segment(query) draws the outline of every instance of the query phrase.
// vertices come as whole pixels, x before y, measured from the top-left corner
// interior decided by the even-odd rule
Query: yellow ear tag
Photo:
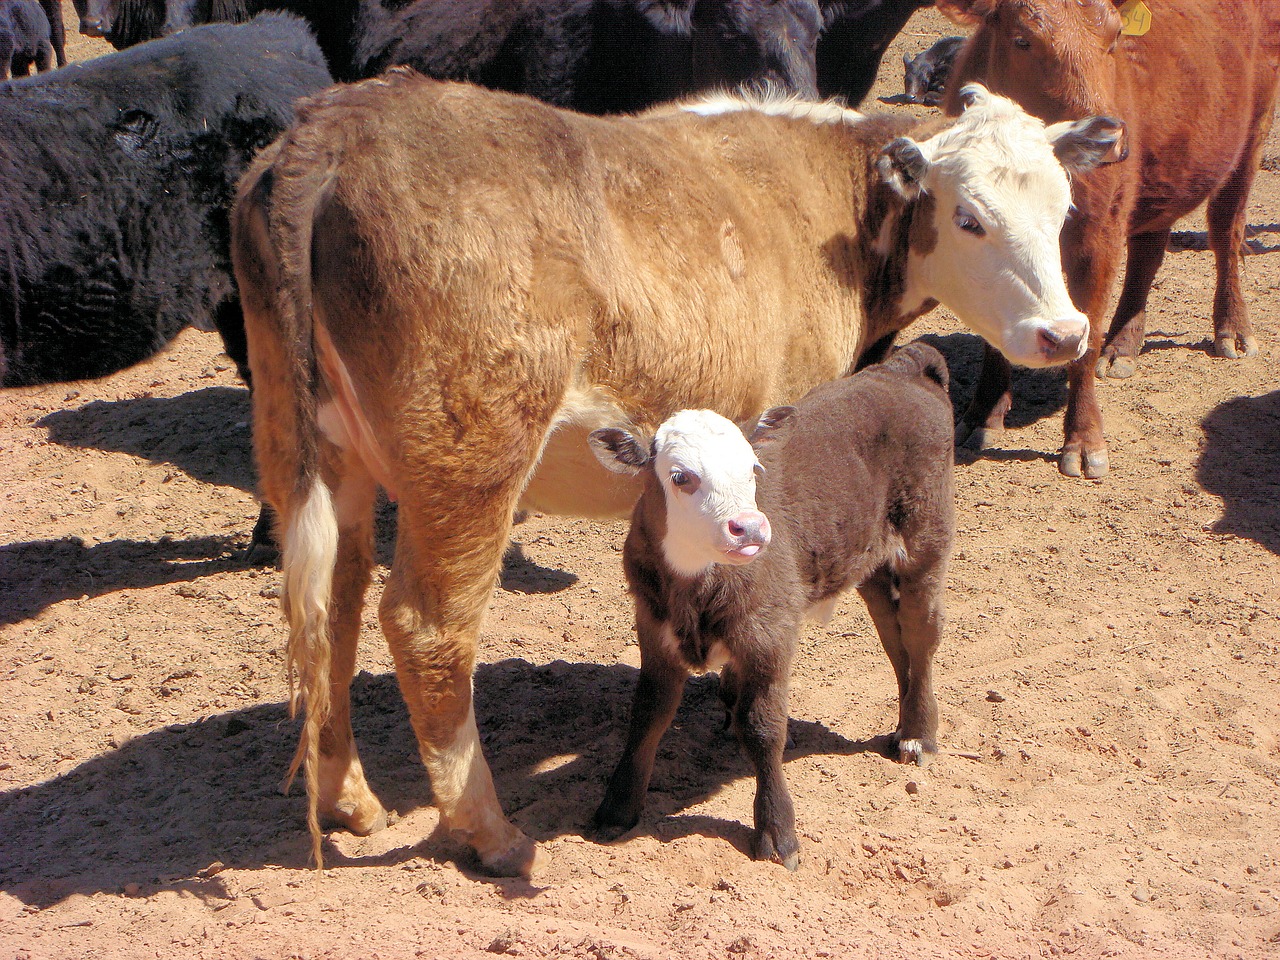
[[[1121,34],[1131,36],[1143,36],[1150,30],[1152,19],[1151,11],[1142,0],[1128,0],[1118,11],[1122,19],[1122,25]]]

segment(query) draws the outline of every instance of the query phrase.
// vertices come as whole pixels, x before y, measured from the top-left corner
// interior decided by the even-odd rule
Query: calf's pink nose
[[[757,510],[747,510],[741,512],[727,522],[727,528],[730,536],[736,540],[754,544],[766,545],[769,541],[771,534],[770,524],[766,515]]]

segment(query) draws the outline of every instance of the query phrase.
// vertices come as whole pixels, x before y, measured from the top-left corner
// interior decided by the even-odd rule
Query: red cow
[[[1247,199],[1272,118],[1280,56],[1280,4],[1215,0],[1147,0],[1149,32],[1141,36],[1124,33],[1119,0],[938,0],[937,7],[955,22],[978,27],[955,65],[944,106],[950,114],[960,111],[959,87],[975,79],[1021,103],[1027,111],[1049,122],[1090,113],[1106,113],[1127,121],[1129,162],[1101,167],[1077,179],[1073,189],[1076,212],[1062,233],[1063,260],[1073,300],[1091,319],[1090,350],[1072,366],[1060,471],[1069,476],[1103,477],[1110,469],[1093,376],[1132,376],[1144,335],[1145,304],[1174,223],[1207,200],[1208,237],[1218,268],[1213,310],[1215,355],[1234,358],[1258,352],[1238,279]],[[1001,434],[1010,401],[1008,362],[989,351],[978,391],[961,427],[969,448],[980,449]],[[1129,256],[1122,294],[1104,341],[1102,321],[1126,239]]]

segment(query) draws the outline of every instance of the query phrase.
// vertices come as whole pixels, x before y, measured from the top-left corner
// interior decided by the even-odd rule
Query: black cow
[[[959,36],[949,36],[938,40],[926,50],[913,57],[904,53],[904,89],[907,96],[912,102],[933,105],[940,105],[955,59],[967,38]]]
[[[0,0],[0,80],[28,76],[33,65],[39,72],[49,71],[54,65],[54,52],[49,21],[42,7],[34,0]]]
[[[628,112],[713,85],[769,80],[805,97],[840,95],[857,104],[871,88],[885,48],[913,13],[931,0],[200,0],[75,0],[83,33],[104,37],[120,49],[203,20],[238,20],[264,9],[282,9],[303,16],[311,23],[335,77],[346,80],[372,76],[393,65],[409,65],[434,77],[472,81],[494,88],[531,94],[554,104],[591,113]]]
[[[243,325],[230,265],[228,213],[236,182],[256,150],[273,140],[293,118],[292,100],[331,83],[322,56],[304,21],[275,13],[245,25],[212,24],[126,51],[0,86],[0,298],[0,385],[9,386],[106,375],[150,356],[186,326],[217,327],[242,374],[248,374]]]

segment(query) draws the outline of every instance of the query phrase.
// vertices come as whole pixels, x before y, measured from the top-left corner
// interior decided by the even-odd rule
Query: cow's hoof
[[[1002,429],[987,427],[978,427],[971,430],[961,439],[962,434],[966,431],[963,425],[957,432],[957,448],[978,454],[997,445],[1004,433]]]
[[[593,817],[589,832],[591,838],[598,843],[605,844],[613,843],[635,828],[639,821],[639,816],[624,819],[620,821],[603,804],[596,812]]]
[[[752,842],[752,856],[755,861],[779,863],[789,871],[793,872],[797,870],[799,865],[799,845],[797,840],[793,837],[775,844],[774,838],[765,832],[757,832]]]
[[[358,836],[366,836],[384,829],[388,826],[388,813],[379,803],[375,801],[371,804],[360,805],[341,802],[330,812],[330,818],[343,828]]]
[[[1109,458],[1106,449],[1095,451],[1088,451],[1084,453],[1076,449],[1064,450],[1060,456],[1059,469],[1063,476],[1092,479],[1099,479],[1109,474]]]
[[[518,877],[527,879],[546,865],[546,856],[529,837],[517,831],[517,837],[506,850],[498,853],[478,853],[481,867],[486,874],[496,877]]]
[[[1118,354],[1114,355],[1103,355],[1099,360],[1095,370],[1097,378],[1104,379],[1108,378],[1121,379],[1132,377],[1136,371],[1137,364],[1135,358]]]
[[[1256,338],[1249,336],[1241,338],[1232,335],[1216,339],[1214,345],[1213,352],[1215,356],[1228,359],[1236,359],[1255,356],[1258,352],[1258,347]]]

